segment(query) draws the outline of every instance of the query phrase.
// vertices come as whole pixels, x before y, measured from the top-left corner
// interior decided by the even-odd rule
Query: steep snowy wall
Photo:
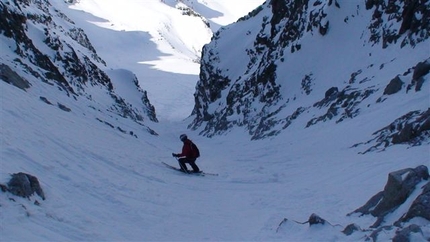
[[[73,100],[84,100],[85,105],[92,110],[98,110],[102,113],[123,117],[129,119],[146,127],[144,120],[157,122],[155,111],[148,99],[145,91],[140,88],[134,74],[121,70],[112,70],[108,73],[105,61],[100,58],[84,31],[80,28],[62,12],[52,6],[48,0],[28,1],[21,0],[15,1],[1,0],[0,5],[0,49],[2,53],[0,60],[0,78],[4,81],[19,87],[29,88],[34,96],[39,96],[38,100],[50,105],[57,103],[60,108],[67,111],[75,111],[65,103],[73,103]],[[118,93],[118,82],[122,82],[119,86],[132,86],[131,90],[121,97]],[[110,123],[105,118],[101,118],[102,123]],[[134,96],[137,101],[129,102]],[[27,83],[27,85],[17,85],[17,83]],[[147,128],[150,133],[155,133],[151,129]]]
[[[243,127],[253,139],[260,139],[279,134],[292,125],[296,128],[305,128],[325,122],[345,122],[365,113],[371,113],[370,118],[382,120],[387,126],[410,112],[417,112],[421,118],[419,122],[414,118],[404,120],[403,124],[410,124],[422,131],[413,138],[428,140],[428,128],[421,128],[429,119],[427,110],[429,106],[429,59],[430,5],[429,1],[381,1],[301,0],[270,0],[236,23],[226,27],[217,32],[210,43],[204,47],[199,81],[196,88],[194,108],[190,128],[200,131],[202,135],[211,136],[227,133],[234,127]],[[385,92],[390,83],[396,83],[393,79],[397,79],[397,88],[394,92]],[[384,110],[391,115],[378,116],[378,110]],[[411,139],[405,142],[417,143]],[[378,126],[375,131],[384,127]]]

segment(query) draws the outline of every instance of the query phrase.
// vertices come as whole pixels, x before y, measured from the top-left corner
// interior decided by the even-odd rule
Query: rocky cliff
[[[58,107],[65,111],[77,111],[69,107],[65,103],[76,101],[80,101],[93,110],[110,115],[123,117],[140,124],[151,133],[156,133],[146,126],[147,121],[157,122],[155,110],[148,99],[146,92],[139,85],[134,75],[123,75],[118,78],[128,80],[119,80],[135,87],[133,95],[140,96],[140,103],[130,103],[125,96],[120,96],[116,91],[115,83],[106,70],[115,73],[97,53],[84,31],[63,13],[51,5],[50,1],[44,0],[31,1],[27,0],[6,1],[0,1],[0,42],[4,52],[0,58],[0,76],[2,80],[25,90],[31,89],[32,94],[39,95],[39,100],[49,104],[57,103]],[[111,126],[110,121],[106,120],[105,115],[100,115],[98,119]]]
[[[228,133],[233,127],[240,127],[246,130],[253,139],[262,139],[279,134],[292,125],[296,128],[306,128],[326,122],[347,122],[376,108],[394,114],[382,118],[392,133],[379,140],[368,140],[375,146],[385,147],[394,143],[388,136],[399,135],[406,126],[414,127],[406,139],[397,139],[400,143],[418,144],[429,141],[428,86],[430,63],[429,35],[430,31],[430,2],[421,0],[399,1],[370,0],[361,1],[318,0],[269,0],[236,23],[222,29],[214,35],[211,42],[204,47],[199,81],[196,88],[194,109],[189,127],[206,136],[211,136]],[[418,101],[403,110],[400,116],[393,113],[398,99],[406,103],[412,100]],[[383,127],[375,127],[375,136],[381,137]]]

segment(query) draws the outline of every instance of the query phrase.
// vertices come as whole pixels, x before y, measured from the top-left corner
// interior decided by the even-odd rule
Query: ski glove
[[[173,158],[174,157],[178,157],[178,154],[172,153]]]

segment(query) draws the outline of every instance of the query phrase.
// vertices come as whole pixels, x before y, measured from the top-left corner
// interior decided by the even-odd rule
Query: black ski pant
[[[179,159],[178,160],[179,164],[182,170],[187,171],[188,171],[186,164],[186,163],[190,164],[194,172],[199,172],[200,170],[198,166],[196,165],[195,160],[191,160],[186,158],[181,158]]]

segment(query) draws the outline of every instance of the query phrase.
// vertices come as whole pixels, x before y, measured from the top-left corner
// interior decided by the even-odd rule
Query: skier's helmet
[[[183,141],[187,140],[187,135],[185,134],[181,134],[180,136],[180,140]]]

